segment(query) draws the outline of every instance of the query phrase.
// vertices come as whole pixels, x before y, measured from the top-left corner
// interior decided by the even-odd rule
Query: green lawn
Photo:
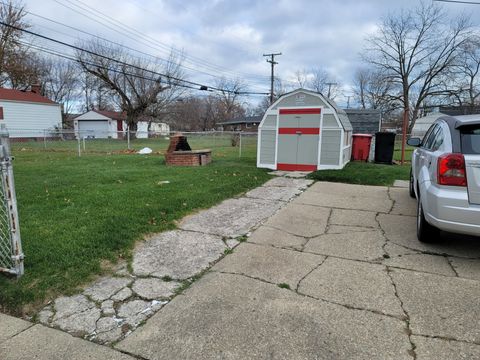
[[[105,260],[115,263],[118,258],[129,258],[135,241],[142,238],[144,234],[163,231],[175,227],[174,221],[197,209],[209,207],[225,199],[260,185],[269,178],[266,170],[255,168],[255,145],[244,147],[242,158],[238,158],[238,148],[227,146],[214,148],[212,164],[205,167],[167,167],[162,156],[157,155],[117,154],[86,154],[80,158],[69,152],[55,151],[41,151],[31,146],[37,143],[23,143],[14,145],[14,168],[19,209],[22,240],[25,254],[25,275],[18,281],[0,275],[0,310],[17,313],[38,308],[47,300],[61,294],[68,294],[105,270]]]
[[[315,172],[309,175],[309,178],[320,181],[340,182],[344,183],[370,185],[381,185],[388,186],[392,185],[395,180],[408,180],[409,178],[410,165],[385,165],[361,162],[350,162],[341,170],[324,170]]]

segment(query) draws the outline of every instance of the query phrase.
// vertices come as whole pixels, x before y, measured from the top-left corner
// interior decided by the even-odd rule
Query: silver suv
[[[413,151],[410,178],[410,195],[417,198],[417,238],[423,242],[434,242],[438,237],[438,230],[470,235],[480,236],[480,115],[470,115],[466,116],[443,116],[438,118],[429,129],[422,140],[418,138],[410,138],[407,143],[418,148]]]

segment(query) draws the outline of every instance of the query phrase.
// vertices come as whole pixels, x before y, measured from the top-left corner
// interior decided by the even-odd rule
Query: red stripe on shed
[[[296,134],[309,135],[317,135],[321,132],[319,128],[279,128],[279,134],[284,135],[292,135]]]
[[[314,171],[318,170],[316,165],[302,164],[292,164],[278,163],[277,166],[277,170],[292,171]]]
[[[280,115],[291,115],[296,114],[294,115],[307,114],[320,114],[321,112],[321,108],[297,108],[295,109],[280,109],[279,111]]]

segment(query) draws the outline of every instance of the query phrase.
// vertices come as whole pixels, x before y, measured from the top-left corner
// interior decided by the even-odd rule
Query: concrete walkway
[[[415,238],[415,202],[409,197],[406,189],[347,185],[328,183],[316,183],[256,230],[245,243],[240,244],[231,255],[225,257],[181,295],[176,297],[130,336],[116,345],[116,349],[148,359],[456,359],[480,359],[480,244],[477,239],[447,236],[440,240],[438,245],[422,245]]]
[[[0,316],[0,359],[127,359],[131,357],[146,359],[480,359],[480,242],[476,239],[446,235],[435,246],[418,243],[415,234],[415,201],[409,198],[407,189],[324,183],[316,183],[289,203],[285,202],[305,187],[305,180],[278,178],[238,199],[228,200],[218,206],[186,218],[179,225],[180,229],[149,240],[140,246],[134,258],[133,274],[125,274],[134,284],[124,285],[133,291],[126,303],[140,302],[157,297],[146,293],[154,291],[153,281],[169,275],[175,280],[192,276],[223,254],[225,249],[233,249],[185,291],[160,305],[143,326],[146,317],[126,317],[131,333],[111,348],[76,338],[64,332],[5,316]],[[56,303],[50,321],[73,320],[85,326],[79,315],[99,312],[77,297]],[[110,301],[120,289],[96,283],[81,295],[89,301]],[[238,236],[247,233],[253,226],[255,230],[244,243]],[[79,304],[86,308],[76,314],[74,308]],[[178,266],[181,258],[190,260]]]

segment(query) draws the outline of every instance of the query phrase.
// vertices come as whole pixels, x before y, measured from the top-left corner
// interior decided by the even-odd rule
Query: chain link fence
[[[0,132],[0,167],[1,175],[0,200],[0,271],[19,276],[23,275],[24,270],[23,263],[23,255],[20,236],[19,222],[14,181],[12,163],[12,159],[10,155],[10,150],[9,137],[4,125],[1,125]]]
[[[40,151],[61,152],[79,156],[91,154],[111,154],[134,153],[146,147],[150,148],[154,154],[164,154],[168,148],[170,136],[176,132],[140,132],[88,130],[86,131],[62,130],[47,131],[22,129],[24,130],[10,130],[13,151]],[[225,152],[238,154],[238,157],[249,157],[256,156],[257,138],[257,132],[235,132],[221,131],[189,132],[181,131],[186,137],[192,149],[210,149],[221,153]]]

